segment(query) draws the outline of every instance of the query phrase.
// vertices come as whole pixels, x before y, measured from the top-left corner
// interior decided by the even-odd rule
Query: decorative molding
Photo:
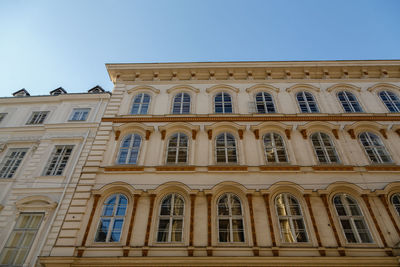
[[[132,236],[134,222],[137,208],[138,200],[140,196],[139,194],[134,194],[133,207],[131,215],[131,220],[130,220],[128,232],[126,242],[126,246],[129,247],[130,245],[131,236]],[[129,250],[124,250],[124,257],[127,257],[129,253]]]
[[[251,230],[252,234],[253,244],[254,247],[258,247],[256,232],[255,225],[254,214],[252,196],[254,196],[250,193],[246,195],[248,201],[250,216]],[[257,250],[253,250],[254,256],[259,256],[259,251]]]
[[[189,242],[189,246],[192,247],[193,247],[194,235],[194,216],[195,208],[196,194],[190,194],[190,199],[191,203],[190,210],[190,227]],[[191,256],[193,256],[193,252],[192,250]]]
[[[218,90],[224,91],[222,90],[227,90],[233,93],[239,93],[239,89],[230,85],[220,84],[207,88],[206,91],[207,93],[211,93]]]
[[[288,140],[289,139],[290,141],[291,137],[291,130],[289,129],[285,129],[285,134]]]
[[[280,165],[273,165],[269,166],[261,166],[259,167],[260,171],[300,171],[300,166],[296,166]]]
[[[207,132],[208,136],[208,139],[211,140],[212,140],[212,131],[210,128]]]
[[[248,93],[251,93],[255,91],[263,91],[267,90],[268,91],[272,91],[276,93],[279,93],[279,88],[275,87],[271,85],[265,84],[256,84],[246,89],[247,94]]]
[[[296,84],[286,89],[286,92],[290,93],[298,89],[300,90],[303,89],[310,90],[316,92],[320,92],[320,88],[317,87],[309,84]]]
[[[350,89],[359,92],[361,92],[361,88],[353,85],[352,84],[344,83],[338,83],[340,84],[336,84],[326,89],[327,92],[330,92],[342,89]]]
[[[161,130],[161,139],[164,140],[165,140],[166,134],[166,130]]]
[[[312,169],[318,171],[354,171],[354,167],[352,166],[334,165],[315,165],[317,166],[312,166]]]
[[[318,245],[321,249],[322,245],[322,244],[320,236],[316,222],[314,214],[312,208],[310,198],[310,194],[305,194],[304,197],[306,201],[307,206],[311,219],[313,228],[317,239]],[[326,254],[325,250],[320,249],[319,252],[321,256],[326,256]]]
[[[274,231],[272,219],[272,212],[271,214],[269,199],[270,195],[268,194],[263,194],[265,205],[267,213],[268,222],[270,233],[270,235],[272,243],[272,247],[276,247],[276,243]],[[273,255],[275,256],[279,256],[279,250],[273,250]],[[275,251],[277,252],[275,253],[274,251]]]
[[[304,140],[305,139],[306,141],[307,137],[307,130],[306,129],[302,129],[301,131],[300,129],[300,132]]]
[[[160,92],[161,91],[151,86],[145,85],[139,85],[141,86],[137,86],[131,89],[127,90],[127,93],[130,94],[134,93],[138,91],[150,91],[154,93],[155,94],[159,94]]]
[[[119,139],[121,132],[120,130],[116,130],[115,133],[115,139],[116,141],[119,140]]]
[[[255,129],[253,132],[255,136],[256,139],[259,140],[259,136],[260,138],[259,133],[259,129]]]
[[[197,132],[198,131],[193,129],[192,132],[192,139],[195,140],[196,140]]]
[[[144,167],[134,166],[130,165],[128,166],[110,166],[104,167],[104,169],[106,172],[115,171],[144,171]]]
[[[376,91],[380,89],[390,89],[400,91],[400,87],[392,84],[386,83],[378,83],[367,89],[367,91],[372,92]]]
[[[100,197],[100,195],[96,194],[94,194],[93,197],[94,200],[88,223],[87,224],[85,232],[82,240],[81,247],[85,247],[88,234],[91,226],[96,209],[97,209],[98,201]],[[78,250],[78,257],[81,257],[83,254],[83,250]]]
[[[332,228],[336,242],[339,247],[342,247],[341,241],[340,241],[336,227],[331,212],[329,208],[327,195],[325,194],[321,194],[320,196],[322,200],[327,214],[329,219],[330,225]],[[339,251],[339,252],[341,256],[345,256],[345,251],[343,250],[344,251]]]
[[[339,139],[338,129],[332,129],[332,134],[336,137],[334,138]]]
[[[386,195],[382,194],[378,196],[384,206],[386,211],[390,218],[393,226],[394,226],[398,235],[399,237],[400,235],[400,229],[396,222],[392,213],[390,209],[389,208],[387,200]]]
[[[208,194],[206,195],[207,201],[207,225],[208,223],[207,230],[207,246],[210,247],[211,247],[212,243],[212,221],[211,216],[212,218],[211,209],[212,194]],[[207,254],[209,254],[209,250],[207,250]],[[212,249],[211,251],[211,255],[208,256],[211,256],[212,254]]]
[[[195,93],[199,93],[200,91],[200,90],[190,85],[177,85],[175,86],[174,86],[166,90],[167,93],[170,94],[176,91],[181,91],[188,90]]]
[[[150,194],[150,206],[148,214],[148,218],[146,232],[145,238],[144,247],[148,247],[148,245],[150,233],[152,218],[154,206],[154,202],[156,195],[154,194]],[[147,256],[147,252],[144,248],[144,250],[142,250],[142,256]]]
[[[386,130],[384,129],[380,129],[379,131],[385,139],[388,139],[386,132]]]
[[[248,167],[246,166],[233,166],[227,165],[229,166],[208,166],[208,171],[247,171],[248,169]]]
[[[156,169],[156,171],[195,171],[196,166],[157,166]]]
[[[238,129],[238,133],[240,140],[243,140],[243,130],[242,129]]]
[[[366,170],[369,171],[400,171],[400,166],[396,165],[368,165],[370,166],[365,166]]]
[[[372,115],[368,116],[362,115],[344,115],[283,115],[271,116],[266,115],[262,116],[246,116],[248,115],[240,116],[181,116],[177,117],[167,116],[161,116],[141,117],[137,116],[133,117],[117,117],[109,118],[103,117],[102,122],[125,123],[130,123],[134,122],[138,123],[149,122],[237,122],[241,121],[252,122],[274,121],[278,122],[287,121],[354,121],[400,121],[400,115]]]
[[[347,131],[352,139],[356,139],[356,138],[355,134],[354,129],[350,129]]]

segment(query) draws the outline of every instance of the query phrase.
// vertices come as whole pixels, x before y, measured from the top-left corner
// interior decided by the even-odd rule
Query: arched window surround
[[[234,98],[231,92],[225,91],[219,91],[221,92],[216,92],[213,96],[213,104],[212,109],[213,107],[213,111],[212,113],[221,115],[228,114],[233,114],[235,113],[234,102],[235,104]],[[221,112],[217,112],[217,104],[216,99],[220,94],[221,96]],[[226,100],[227,96],[229,96],[230,100]]]
[[[258,91],[260,92],[255,92],[253,95],[253,99],[255,106],[255,112],[258,114],[263,114],[278,113],[276,102],[276,97],[271,93],[267,91]],[[261,106],[261,110],[259,109],[259,105]],[[270,100],[267,98],[271,98]],[[263,111],[265,112],[260,112]]]
[[[137,95],[144,93],[150,95],[151,98],[147,114],[148,115],[154,114],[154,108],[156,100],[157,95],[160,93],[160,90],[148,85],[142,85],[131,88],[132,86],[130,85],[126,85],[127,89],[123,98],[121,102],[120,109],[118,115],[130,115],[131,113],[132,108],[134,99]]]
[[[235,87],[228,85],[221,84],[219,85],[215,85],[211,87],[206,89],[206,91],[208,94],[210,98],[209,113],[212,114],[224,115],[225,114],[233,114],[238,113],[238,103],[237,94],[239,93],[239,89]],[[230,95],[231,96],[232,108],[232,112],[230,113],[216,113],[215,110],[215,98],[218,93],[226,93]]]
[[[149,113],[153,98],[152,95],[147,92],[139,92],[133,96],[132,99],[130,108],[129,113],[129,115],[151,115],[151,113]],[[137,112],[136,110],[134,111],[135,106],[136,107],[138,108]]]
[[[175,115],[188,115],[193,113],[194,98],[192,92],[188,92],[187,90],[181,90],[172,95],[170,103],[171,103],[170,112],[170,114]],[[175,105],[175,101],[178,96],[181,95],[182,93],[182,101],[179,102],[180,106],[179,111],[180,112],[174,113]],[[187,102],[185,101],[185,97],[187,97],[188,95],[189,99],[188,105],[189,107],[187,113],[186,110]]]
[[[321,113],[320,104],[319,106],[318,101],[315,93],[311,92],[307,90],[299,90],[298,92],[294,92],[294,97],[300,114],[301,113],[309,114],[314,113]],[[302,106],[298,99],[298,96],[301,96],[303,99],[302,103],[306,104]],[[312,99],[310,103],[307,99],[308,96],[311,96],[313,100]]]

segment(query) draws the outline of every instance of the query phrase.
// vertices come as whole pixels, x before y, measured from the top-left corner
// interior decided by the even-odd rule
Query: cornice
[[[35,104],[43,102],[49,102],[54,103],[66,101],[75,101],[79,102],[83,100],[99,101],[101,99],[110,99],[110,93],[72,93],[70,94],[63,94],[55,96],[51,95],[30,96],[22,97],[0,97],[0,104],[28,104],[30,103]]]
[[[139,123],[150,122],[237,122],[242,121],[251,122],[276,121],[280,122],[285,121],[400,121],[400,115],[385,114],[379,115],[347,115],[343,114],[337,115],[326,114],[316,115],[299,115],[296,114],[292,115],[284,115],[262,116],[241,115],[231,116],[209,116],[205,115],[203,116],[199,115],[189,116],[152,116],[140,117],[136,116],[112,117],[113,118],[103,117],[102,122],[127,123],[135,122]]]
[[[192,81],[217,80],[223,80],[227,81],[236,80],[286,80],[299,79],[305,81],[312,79],[322,79],[326,80],[335,79],[344,79],[355,78],[359,79],[382,78],[400,78],[400,60],[374,60],[356,61],[351,60],[347,61],[320,61],[254,62],[202,62],[198,63],[194,62],[182,63],[161,63],[105,64],[111,80],[115,83],[120,82],[159,81],[173,81],[188,80]]]

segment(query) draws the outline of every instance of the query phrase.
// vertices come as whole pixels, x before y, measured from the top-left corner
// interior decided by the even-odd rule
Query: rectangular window
[[[31,116],[27,122],[26,124],[43,124],[43,123],[47,116],[49,112],[50,111],[40,111],[36,112],[33,112]]]
[[[44,171],[43,175],[48,176],[61,176],[67,164],[72,152],[73,146],[74,145],[60,145],[55,147],[49,159]]]
[[[2,121],[7,114],[8,113],[0,113],[0,123]]]
[[[90,108],[74,108],[69,120],[72,121],[86,121],[87,118],[90,111]]]
[[[16,172],[24,157],[28,150],[27,148],[17,148],[13,149],[9,149],[8,152],[4,158],[0,165],[0,178],[12,178],[15,173]]]
[[[15,226],[11,234],[8,239],[6,244],[0,256],[0,265],[13,266],[21,266],[23,265],[32,245],[41,223],[44,215],[43,213],[22,213],[19,217]]]

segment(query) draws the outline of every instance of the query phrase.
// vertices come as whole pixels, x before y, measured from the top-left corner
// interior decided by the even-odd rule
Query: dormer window
[[[88,89],[88,93],[103,93],[106,91],[100,86],[98,85],[94,87],[89,90]]]
[[[50,90],[50,95],[57,96],[55,95],[67,94],[67,92],[62,87],[58,87],[60,88],[55,89],[51,91]]]
[[[13,93],[13,96],[16,97],[21,97],[30,96],[29,92],[25,89],[24,88],[20,90]]]

